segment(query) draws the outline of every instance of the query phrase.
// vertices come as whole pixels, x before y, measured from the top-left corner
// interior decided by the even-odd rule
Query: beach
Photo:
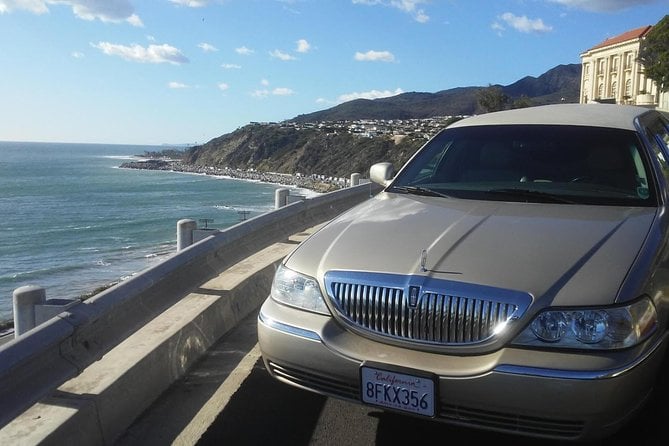
[[[338,178],[321,175],[300,175],[266,172],[260,172],[253,170],[236,169],[225,167],[203,166],[184,163],[176,160],[162,159],[145,159],[147,160],[132,161],[121,164],[120,168],[169,171],[173,172],[203,174],[227,178],[281,185],[310,190],[317,193],[324,193],[343,188],[349,184],[347,178]]]

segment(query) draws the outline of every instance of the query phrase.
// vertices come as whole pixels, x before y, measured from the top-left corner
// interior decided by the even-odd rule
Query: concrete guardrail
[[[369,198],[380,190],[378,186],[367,183],[306,199],[244,221],[224,230],[214,231],[206,238],[180,250],[159,264],[88,299],[70,307],[53,318],[0,347],[0,443],[20,441],[31,430],[45,429],[42,440],[50,444],[75,439],[110,445],[154,399],[185,372],[188,366],[210,345],[260,304],[267,294],[275,266],[300,240],[274,247],[301,232],[325,223],[344,211]],[[29,417],[32,423],[51,423],[57,426],[21,426],[17,420],[43,401],[60,397],[68,393],[68,381],[78,378],[82,387],[99,385],[119,362],[130,361],[132,349],[118,354],[112,351],[141,330],[162,330],[169,331],[169,327],[149,328],[151,323],[180,303],[182,307],[171,316],[183,320],[192,311],[197,323],[189,326],[187,322],[152,351],[143,353],[131,372],[123,371],[127,381],[121,385],[135,387],[123,391],[128,401],[119,401],[118,392],[110,401],[81,399],[60,405],[93,404],[92,410],[78,410],[76,421],[67,428],[58,427],[59,418],[75,417],[60,413],[51,420],[34,421],[43,415]],[[184,302],[191,302],[194,307],[212,305],[207,294],[216,294],[217,304],[213,313],[187,309]],[[222,273],[237,266],[243,279],[227,279],[232,285],[222,284]],[[249,275],[248,270],[254,269],[254,254],[267,249],[270,260],[259,266]],[[99,368],[97,377],[86,382],[84,370]],[[95,432],[73,433],[67,429],[94,429]],[[194,336],[186,336],[188,330],[199,330]],[[110,382],[105,385],[109,388],[121,384]],[[30,436],[29,443],[41,442]],[[131,342],[142,344],[144,337]],[[233,298],[222,302],[220,296]],[[100,361],[109,354],[108,362]],[[145,392],[141,386],[149,386]]]

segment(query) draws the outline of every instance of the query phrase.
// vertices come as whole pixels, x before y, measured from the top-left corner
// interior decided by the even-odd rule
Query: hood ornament
[[[427,250],[425,249],[423,249],[421,253],[420,262],[421,272],[427,272],[428,270],[426,269],[427,255]]]
[[[461,272],[451,271],[445,271],[433,270],[429,269],[426,267],[427,261],[427,249],[423,249],[421,252],[420,259],[420,272],[424,272],[423,273],[427,272],[447,274],[453,274],[457,275],[462,274]]]

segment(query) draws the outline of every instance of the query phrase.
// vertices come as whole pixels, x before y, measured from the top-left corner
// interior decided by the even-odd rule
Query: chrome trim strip
[[[322,340],[318,333],[313,331],[294,326],[277,321],[265,315],[261,311],[258,316],[259,321],[269,328],[312,341],[322,342]]]
[[[501,365],[494,368],[491,372],[546,378],[572,379],[579,380],[594,380],[614,378],[624,374],[635,368],[653,354],[667,339],[669,332],[666,332],[663,336],[658,339],[654,345],[634,361],[624,366],[614,369],[585,371],[550,369],[533,367],[510,365]]]

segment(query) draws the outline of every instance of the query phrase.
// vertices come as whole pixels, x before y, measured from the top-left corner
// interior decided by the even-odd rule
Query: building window
[[[631,69],[633,64],[633,53],[629,52],[626,55],[626,69]]]
[[[632,95],[632,81],[633,80],[629,79],[625,82],[625,96],[627,99],[631,99]]]
[[[617,97],[617,83],[615,80],[611,85],[611,96],[615,98]]]
[[[612,60],[612,72],[616,72],[618,69],[618,58],[616,57],[615,56]]]
[[[604,84],[602,83],[600,83],[598,87],[597,98],[603,98],[604,96]]]

